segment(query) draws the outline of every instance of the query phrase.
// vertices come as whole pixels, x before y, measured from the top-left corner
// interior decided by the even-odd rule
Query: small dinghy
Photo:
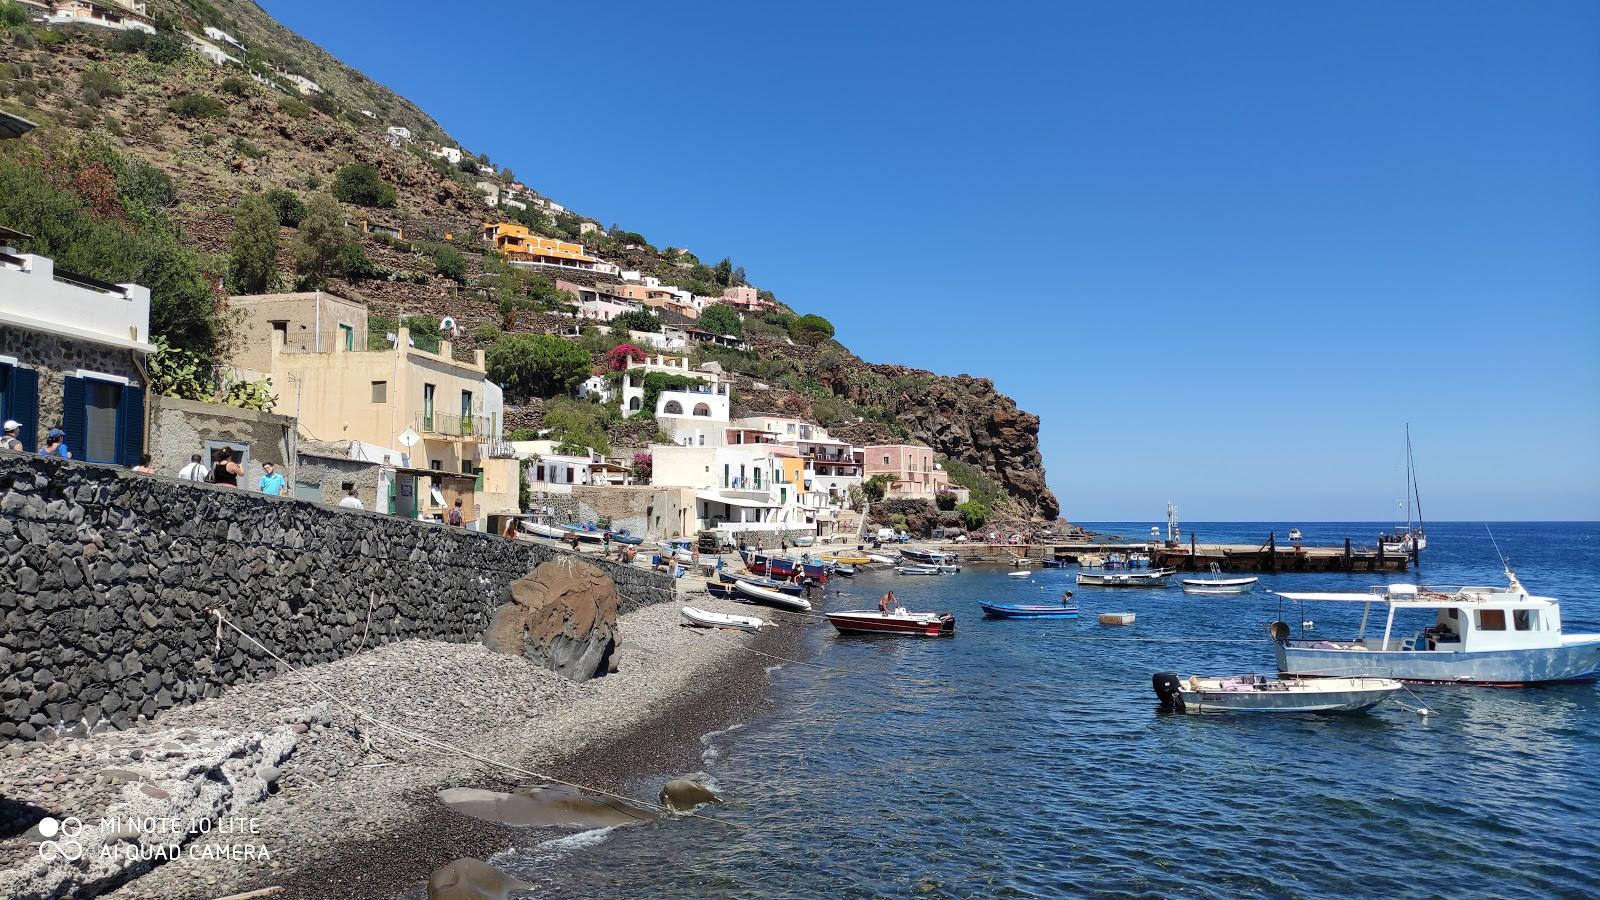
[[[1037,618],[1078,618],[1080,610],[1075,605],[1039,605],[992,603],[980,601],[979,604],[987,617],[996,618],[1026,619]]]
[[[1185,712],[1309,713],[1352,713],[1368,710],[1401,689],[1401,682],[1392,679],[1375,677],[1338,677],[1303,679],[1270,678],[1263,675],[1244,675],[1218,678],[1195,676],[1183,681],[1176,673],[1166,672],[1152,675],[1152,686],[1164,709]]]
[[[1196,594],[1241,594],[1251,592],[1259,579],[1255,577],[1233,578],[1222,578],[1220,564],[1210,563],[1211,576],[1207,578],[1185,578],[1181,580],[1182,589],[1185,593]]]
[[[936,575],[940,574],[937,567],[930,565],[925,565],[917,564],[915,565],[904,565],[896,567],[897,574],[904,576],[913,576]]]
[[[892,565],[896,563],[896,559],[880,554],[870,553],[866,555],[870,562],[883,565]]]
[[[1027,578],[1031,576],[1032,572],[1025,570],[1017,570],[1008,572],[1008,576],[1014,578]]]
[[[914,636],[948,636],[954,634],[955,620],[953,614],[946,612],[931,613],[923,612],[910,612],[901,607],[887,613],[871,610],[850,611],[824,614],[840,633],[909,635]]]
[[[691,625],[714,628],[731,628],[752,632],[758,631],[766,624],[762,618],[720,613],[687,606],[681,609],[681,614]]]
[[[958,564],[952,564],[946,563],[944,564],[938,564],[933,566],[937,574],[945,575],[952,574],[956,574],[962,571],[962,567]]]
[[[748,581],[740,580],[735,583],[736,592],[747,598],[783,609],[802,611],[809,611],[812,605],[805,599],[758,586]]]
[[[606,532],[611,541],[633,546],[638,546],[643,544],[643,538],[639,536],[630,534],[625,530]]]

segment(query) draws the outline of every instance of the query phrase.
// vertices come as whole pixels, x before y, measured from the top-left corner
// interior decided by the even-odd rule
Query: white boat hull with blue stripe
[[[1348,641],[1291,639],[1289,626],[1281,622],[1272,625],[1279,671],[1286,675],[1334,677],[1376,675],[1415,682],[1515,685],[1591,680],[1600,675],[1600,634],[1563,634],[1560,606],[1553,598],[1530,596],[1508,568],[1509,588],[1463,587],[1447,592],[1398,583],[1368,594],[1328,593],[1280,593],[1281,598],[1296,602],[1360,602],[1366,604],[1358,636]],[[1388,606],[1381,637],[1366,636],[1373,604]],[[1421,610],[1423,623],[1397,621],[1397,614],[1412,614]]]

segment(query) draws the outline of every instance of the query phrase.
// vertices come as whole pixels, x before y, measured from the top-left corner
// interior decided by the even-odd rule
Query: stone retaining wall
[[[118,727],[197,698],[217,696],[227,685],[272,674],[278,666],[264,652],[229,632],[218,642],[214,608],[296,666],[327,662],[385,643],[413,638],[462,642],[479,640],[492,612],[509,598],[508,584],[564,550],[465,530],[224,488],[133,474],[124,469],[0,452],[0,744],[92,726],[104,720]],[[623,612],[674,599],[672,582],[655,573],[590,559],[615,578]]]

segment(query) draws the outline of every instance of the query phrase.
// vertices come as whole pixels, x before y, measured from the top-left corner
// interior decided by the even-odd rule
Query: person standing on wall
[[[344,486],[347,495],[340,499],[338,503],[338,507],[350,509],[363,510],[364,506],[359,497],[356,489],[352,483],[346,483]]]
[[[448,513],[447,518],[448,524],[455,527],[459,527],[463,525],[462,499],[457,498]]]
[[[209,471],[202,461],[202,454],[195,453],[190,456],[190,462],[181,468],[177,477],[181,480],[185,480],[193,482],[206,482],[209,478]]]
[[[275,464],[269,461],[263,464],[264,473],[258,481],[258,489],[264,494],[271,496],[280,496],[284,493],[286,486],[286,480],[284,476],[276,471]]]

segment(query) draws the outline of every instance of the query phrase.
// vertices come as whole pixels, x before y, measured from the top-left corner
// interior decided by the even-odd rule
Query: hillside
[[[99,147],[166,172],[172,184],[153,201],[220,298],[237,208],[245,197],[263,191],[285,192],[305,202],[329,189],[350,163],[370,163],[392,193],[365,206],[343,204],[347,221],[369,220],[403,230],[403,238],[360,234],[360,262],[329,277],[327,289],[366,301],[374,314],[399,319],[452,317],[469,331],[457,348],[469,352],[488,326],[504,331],[553,331],[569,323],[548,284],[511,271],[474,238],[484,221],[516,220],[547,236],[581,240],[601,257],[704,295],[747,280],[732,261],[710,266],[685,249],[652,246],[646,237],[566,211],[540,210],[539,185],[527,185],[527,209],[488,209],[476,184],[488,180],[502,190],[518,184],[514,172],[492,166],[478,147],[457,165],[432,156],[430,148],[459,146],[424,111],[289,31],[248,0],[150,0],[149,9],[163,30],[160,40],[147,41],[88,26],[61,30],[20,23],[9,0],[1,0],[0,106],[39,122],[41,129],[0,151],[44,172],[70,171],[64,162]],[[745,412],[783,411],[813,416],[849,440],[913,440],[988,474],[1015,502],[1015,512],[1053,519],[1060,510],[1045,484],[1037,442],[1038,418],[1019,410],[986,379],[947,376],[862,361],[832,340],[814,348],[790,340],[783,331],[789,307],[767,320],[747,322],[753,353],[701,353],[742,376],[738,402]],[[164,312],[159,290],[155,323],[206,354],[226,349],[226,319],[219,311],[210,330],[181,327],[199,305]],[[181,32],[200,34],[206,25],[223,29],[250,48],[239,66],[218,67],[191,51]],[[294,287],[293,227],[282,227],[278,268],[283,288]],[[648,430],[605,423],[619,448],[649,440]],[[92,208],[90,214],[139,223],[145,216],[125,202],[120,209]],[[284,88],[290,75],[316,81],[324,93],[307,97]],[[393,146],[384,132],[390,126],[406,127],[419,142]],[[84,196],[83,178],[54,177],[61,187]],[[519,416],[524,424],[538,423],[543,405],[535,402]],[[596,358],[608,347],[601,341],[588,342]]]

